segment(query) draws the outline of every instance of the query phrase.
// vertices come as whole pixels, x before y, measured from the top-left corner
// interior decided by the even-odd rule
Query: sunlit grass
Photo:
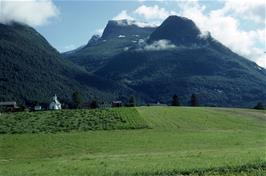
[[[133,130],[99,130],[83,132],[58,133],[54,134],[18,134],[0,135],[0,175],[10,176],[12,175],[21,176],[46,175],[50,176],[55,175],[75,175],[79,176],[84,175],[172,175],[184,174],[199,175],[202,173],[209,176],[214,175],[230,176],[235,175],[261,175],[265,174],[266,150],[266,131],[265,111],[258,111],[235,109],[200,108],[172,107],[141,107],[137,109],[137,113],[146,125],[147,123],[150,128]]]

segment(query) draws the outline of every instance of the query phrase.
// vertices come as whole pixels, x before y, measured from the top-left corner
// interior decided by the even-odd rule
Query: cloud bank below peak
[[[154,41],[153,43],[149,44],[147,44],[144,40],[140,39],[142,40],[139,40],[138,45],[139,43],[139,49],[138,47],[137,51],[144,51],[142,50],[149,51],[160,51],[176,49],[178,47],[172,43],[171,42],[171,41],[163,39],[162,40]]]
[[[53,2],[52,0],[29,0],[25,1],[21,0],[11,1],[6,0],[8,1],[3,0],[5,1],[1,1],[0,6],[1,4],[0,10],[1,8],[0,17],[0,23],[7,24],[11,23],[12,22],[18,22],[26,24],[32,26],[40,26],[46,24],[53,18],[57,16],[58,16],[59,12],[58,8],[56,6]]]

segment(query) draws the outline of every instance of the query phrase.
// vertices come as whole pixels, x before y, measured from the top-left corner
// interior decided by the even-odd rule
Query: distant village
[[[120,107],[125,106],[129,107],[136,106],[136,104],[134,96],[129,97],[128,101],[126,102],[121,101],[123,100],[114,100],[110,103],[100,103],[95,100],[92,100],[92,101],[88,103],[82,102],[82,99],[79,93],[75,92],[77,93],[73,93],[72,98],[72,103],[71,105],[62,103],[59,102],[57,95],[55,95],[51,98],[51,102],[47,105],[41,105],[37,103],[34,105],[29,106],[25,107],[19,106],[16,101],[12,101],[0,102],[0,112],[8,112],[29,111],[38,111],[53,110],[70,109],[87,108],[94,109],[99,108],[103,108]],[[159,102],[148,104],[154,106],[158,105],[162,106],[166,106],[166,104],[163,104],[158,101]]]
[[[102,108],[121,107],[125,106],[128,107],[132,107],[137,106],[137,104],[134,96],[130,96],[126,103],[121,100],[114,100],[110,103],[106,103],[102,102],[100,103],[95,100],[92,100],[92,101],[88,103],[82,102],[82,98],[78,92],[74,92],[72,96],[72,104],[62,104],[58,99],[57,95],[55,95],[51,98],[51,102],[47,105],[41,105],[37,103],[35,105],[27,106],[28,107],[22,106],[18,106],[16,101],[12,101],[0,102],[0,112],[9,112],[30,111],[39,111],[52,110],[71,109],[75,109],[86,108],[91,109]],[[169,104],[162,103],[159,101],[152,103],[144,104],[147,106],[181,106],[181,104],[177,95],[173,95],[172,99]],[[199,106],[198,96],[197,98],[196,94],[192,94],[191,97],[189,104],[191,106]],[[265,108],[262,102],[258,102],[254,109],[265,109]]]
[[[37,105],[26,107],[29,111],[33,111],[52,110],[61,110],[63,106],[62,105],[58,99],[58,98],[55,94],[51,99],[50,105],[46,106]],[[7,101],[5,102],[0,102],[0,110],[7,112],[14,112],[23,111],[26,109],[17,105],[16,101]],[[82,104],[84,105],[80,107],[83,108],[86,106],[86,107],[94,109],[96,108],[100,108],[117,107],[122,107],[123,105],[122,101],[118,100],[114,100],[111,104],[99,104],[95,101],[92,101],[91,104]],[[74,107],[71,107],[71,109],[73,109],[80,108],[78,107],[80,103],[78,102],[75,103],[78,104]],[[70,107],[66,106],[64,107],[67,109]]]
[[[49,107],[43,107],[40,105],[36,105],[33,107],[28,107],[30,111],[31,110],[38,111],[43,110],[47,110],[45,109],[52,110],[60,110],[62,109],[62,105],[61,104],[58,100],[56,94],[52,99],[51,104],[50,102]],[[22,110],[21,107],[19,107],[15,101],[9,101],[5,102],[0,102],[0,106],[2,110],[12,112],[20,111]]]

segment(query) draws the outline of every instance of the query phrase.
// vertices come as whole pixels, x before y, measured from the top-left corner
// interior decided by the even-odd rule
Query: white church
[[[51,99],[54,100],[50,103],[49,108],[51,110],[61,110],[62,108],[61,109],[61,104],[58,100],[56,95]]]

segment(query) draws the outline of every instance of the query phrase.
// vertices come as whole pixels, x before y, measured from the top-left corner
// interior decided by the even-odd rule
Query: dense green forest
[[[70,99],[73,92],[78,91],[86,98],[98,97],[101,99],[113,99],[116,95],[125,94],[130,91],[122,85],[109,81],[103,79],[91,74],[70,62],[62,59],[61,55],[37,32],[29,26],[14,23],[9,25],[0,24],[0,101],[16,101],[22,104],[33,101],[42,102],[49,102],[52,96],[56,93],[61,100]]]

